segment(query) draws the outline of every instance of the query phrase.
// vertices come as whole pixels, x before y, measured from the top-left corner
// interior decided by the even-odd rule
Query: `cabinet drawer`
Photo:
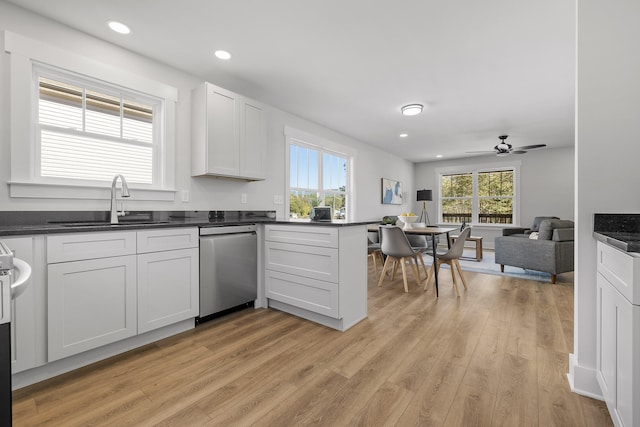
[[[267,270],[266,275],[266,296],[271,299],[334,318],[339,318],[338,301],[338,286],[337,284],[279,272]]]
[[[53,263],[100,258],[136,254],[136,233],[132,231],[130,232],[111,232],[89,233],[79,233],[59,235],[47,236],[47,263]]]
[[[597,267],[599,272],[626,298],[633,304],[640,305],[640,280],[637,279],[640,277],[640,258],[610,246],[599,241],[597,245],[598,256],[597,260],[598,264]],[[634,278],[636,279],[634,284]]]
[[[271,242],[265,242],[266,264],[267,269],[334,283],[338,283],[338,249]]]
[[[268,225],[265,231],[265,240],[274,242],[289,243],[334,248],[338,248],[338,229],[334,227],[316,226],[274,225]]]
[[[186,228],[158,229],[139,231],[137,233],[137,253],[145,253],[169,250],[193,248],[198,247],[198,232],[197,228],[190,227]]]

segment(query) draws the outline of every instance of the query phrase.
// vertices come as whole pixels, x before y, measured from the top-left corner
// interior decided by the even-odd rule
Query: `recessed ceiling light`
[[[410,116],[416,115],[421,113],[423,109],[423,105],[419,104],[410,104],[402,107],[401,110],[403,115]]]
[[[439,154],[435,156],[437,157],[435,158],[441,158],[444,156],[440,154]]]
[[[121,34],[128,34],[131,32],[130,28],[126,25],[122,23],[115,21],[108,21],[108,26],[114,31]]]
[[[227,51],[223,50],[216,50],[214,53],[216,57],[223,60],[227,60],[231,58],[231,54]]]
[[[400,138],[404,138],[408,137],[408,134],[406,133],[403,133],[399,134],[399,136]]]

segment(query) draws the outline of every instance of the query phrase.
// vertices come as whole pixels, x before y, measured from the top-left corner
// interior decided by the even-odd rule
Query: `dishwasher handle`
[[[216,235],[228,234],[249,233],[256,233],[256,226],[253,224],[249,225],[244,225],[222,226],[206,226],[200,227],[199,232],[199,236]]]

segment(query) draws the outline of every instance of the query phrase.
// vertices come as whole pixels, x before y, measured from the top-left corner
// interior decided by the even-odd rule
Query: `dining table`
[[[450,248],[450,244],[449,233],[458,230],[458,227],[444,227],[427,225],[423,227],[413,226],[409,228],[402,228],[405,234],[410,234],[430,236],[432,240],[432,250],[434,273],[436,296],[439,297],[438,284],[437,253],[436,248],[436,235],[446,234],[446,239],[448,247]],[[377,232],[381,224],[372,224],[368,226],[368,231],[373,232]]]

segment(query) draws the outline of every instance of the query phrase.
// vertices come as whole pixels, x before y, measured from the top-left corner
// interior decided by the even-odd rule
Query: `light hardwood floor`
[[[433,287],[426,293],[412,283],[405,294],[400,276],[378,288],[371,263],[369,269],[369,318],[343,333],[273,310],[245,310],[197,327],[191,331],[14,392],[14,426],[160,425],[167,426],[294,426],[311,424],[329,426],[605,426],[612,425],[605,404],[570,392],[566,377],[573,336],[573,275],[560,275],[556,284],[466,272],[469,289],[456,299],[449,274],[441,274],[439,299],[434,298]]]

